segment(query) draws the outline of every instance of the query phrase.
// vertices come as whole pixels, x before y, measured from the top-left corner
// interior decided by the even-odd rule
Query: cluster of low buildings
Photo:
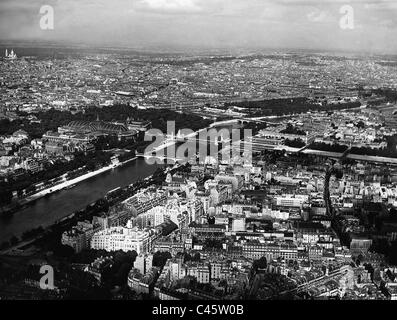
[[[112,123],[96,120],[98,121],[74,121],[64,126],[59,127],[57,132],[48,131],[39,139],[32,139],[27,132],[21,129],[8,136],[0,136],[0,176],[4,179],[8,179],[11,177],[17,179],[25,173],[35,174],[49,167],[56,162],[67,162],[72,161],[77,153],[88,155],[96,152],[96,145],[98,141],[105,141],[111,137],[115,137],[119,141],[132,143],[138,140],[140,132],[145,131],[151,124],[144,121],[127,121],[124,123]],[[43,181],[28,190],[22,190],[22,196],[26,196],[31,192],[37,192],[49,185],[51,185],[65,179],[65,177],[58,177],[51,181]]]
[[[141,257],[130,274],[129,286],[142,293],[149,293],[165,299],[200,298],[240,298],[255,294],[263,285],[254,286],[250,280],[262,282],[254,265],[265,257],[266,265],[259,271],[285,279],[258,293],[262,297],[269,298],[284,292],[296,295],[308,294],[317,298],[336,296],[340,298],[353,297],[359,299],[379,296],[390,299],[389,291],[383,291],[372,282],[374,275],[370,265],[378,272],[380,267],[379,259],[387,264],[386,257],[371,258],[372,246],[381,239],[392,241],[396,239],[397,225],[391,218],[389,211],[396,207],[397,189],[397,167],[361,161],[343,168],[344,176],[340,179],[332,178],[329,187],[332,206],[335,211],[336,219],[331,218],[324,200],[326,161],[320,156],[297,155],[293,153],[287,156],[271,157],[267,155],[254,156],[252,165],[237,165],[231,166],[220,164],[192,165],[190,173],[168,174],[162,186],[142,190],[102,216],[93,218],[101,229],[85,228],[86,237],[76,238],[87,248],[115,251],[136,251]],[[171,255],[162,268],[153,269],[146,256],[168,251]],[[346,269],[353,274],[349,286],[342,285]],[[370,215],[385,220],[379,228],[373,220],[367,220]],[[365,265],[356,264],[358,255],[369,257]],[[82,246],[66,242],[71,239],[66,231],[63,242],[77,249]],[[190,259],[198,253],[200,258]],[[76,226],[80,231],[84,226]]]
[[[15,110],[25,111],[29,113],[52,108],[77,112],[90,105],[109,106],[121,103],[143,108],[162,108],[179,109],[206,116],[222,116],[240,117],[249,114],[248,110],[234,106],[225,110],[222,106],[224,102],[236,102],[248,99],[270,99],[290,97],[312,97],[321,102],[326,100],[329,104],[342,102],[358,96],[359,84],[364,84],[363,89],[370,89],[387,87],[395,88],[395,73],[390,71],[392,67],[375,60],[355,57],[348,61],[325,55],[316,57],[303,53],[297,54],[273,53],[269,55],[227,56],[196,56],[184,57],[171,55],[164,57],[152,57],[136,55],[132,59],[142,59],[148,63],[141,64],[127,64],[125,54],[66,55],[50,55],[46,57],[24,56],[19,59],[14,52],[8,53],[0,67],[0,84],[2,84],[0,106],[0,112],[7,112],[10,116]]]
[[[286,141],[298,141],[302,144],[294,147],[297,149],[307,146],[309,150],[312,144],[325,144],[331,146],[337,145],[344,148],[338,148],[345,150],[349,148],[367,148],[375,150],[379,150],[389,148],[388,139],[397,134],[397,107],[392,105],[388,105],[377,108],[367,108],[365,107],[355,111],[334,111],[331,115],[327,112],[309,112],[269,126],[252,138],[252,147],[253,151],[260,151],[272,149],[289,149]],[[286,132],[287,127],[291,127],[297,132]],[[335,152],[340,152],[340,150],[335,150]]]
[[[397,219],[391,212],[397,208],[397,168],[395,164],[360,161],[342,164],[343,177],[332,176],[328,186],[325,174],[332,164],[326,156],[309,152],[300,153],[296,150],[314,143],[376,149],[389,147],[387,139],[397,134],[395,106],[363,108],[354,111],[314,112],[293,116],[269,126],[252,139],[253,163],[229,164],[220,163],[192,164],[190,172],[168,174],[162,185],[141,190],[128,199],[87,221],[79,223],[62,234],[62,243],[80,252],[86,249],[129,252],[134,250],[138,255],[128,277],[128,286],[137,293],[153,295],[161,299],[234,299],[253,298],[268,299],[285,295],[297,297],[356,299],[397,299],[396,270],[388,265],[387,257],[373,253],[373,248],[381,242],[389,245],[397,239]],[[123,103],[142,108],[151,107],[188,110],[199,115],[240,117],[248,114],[249,110],[233,106],[225,110],[224,102],[261,98],[281,98],[305,95],[313,97],[318,103],[337,104],[357,100],[358,92],[357,83],[363,83],[370,73],[372,88],[386,86],[395,87],[396,77],[387,66],[361,58],[353,58],[351,63],[325,56],[309,56],[305,54],[237,57],[206,57],[187,62],[181,57],[157,57],[143,65],[124,65],[123,55],[108,54],[83,58],[45,59],[28,58],[0,63],[0,118],[14,119],[17,111],[34,112],[52,108],[77,112],[89,105],[107,106]],[[108,123],[98,121],[75,121],[43,135],[42,139],[30,139],[26,132],[19,130],[10,136],[0,137],[0,172],[4,175],[17,175],[24,171],[39,172],[46,162],[58,159],[71,160],[75,151],[94,152],[97,139],[111,135],[119,140],[132,141],[150,125],[145,122]],[[102,275],[114,264],[111,257],[100,257],[84,269],[100,282]],[[302,140],[301,148],[286,148],[286,140]],[[163,265],[153,263],[156,256],[169,253]]]

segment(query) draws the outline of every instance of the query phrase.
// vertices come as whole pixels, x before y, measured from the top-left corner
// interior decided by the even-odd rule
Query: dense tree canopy
[[[300,97],[295,98],[288,98],[253,101],[233,102],[224,104],[228,107],[233,106],[243,107],[248,109],[250,115],[261,116],[268,116],[275,115],[279,116],[293,114],[302,113],[310,111],[323,111],[347,109],[352,108],[356,108],[361,106],[361,102],[352,102],[333,104],[329,104],[325,102],[320,105],[306,98]]]
[[[29,133],[32,138],[41,138],[44,133],[50,130],[55,132],[59,126],[63,126],[73,121],[81,120],[88,121],[94,121],[98,118],[102,121],[108,122],[119,121],[126,121],[128,117],[132,120],[145,120],[152,122],[152,127],[166,132],[167,126],[167,121],[175,121],[176,130],[187,128],[191,129],[195,131],[208,126],[212,122],[199,116],[191,114],[180,113],[166,109],[149,109],[143,110],[132,107],[128,105],[116,105],[99,108],[92,106],[87,108],[83,114],[82,112],[74,114],[68,111],[61,111],[53,109],[45,111],[41,111],[35,114],[40,123],[35,122],[31,123],[27,118],[28,117],[12,121],[5,119],[0,120],[0,135],[9,135],[18,130],[22,129]],[[21,113],[20,116],[27,116],[27,113]]]

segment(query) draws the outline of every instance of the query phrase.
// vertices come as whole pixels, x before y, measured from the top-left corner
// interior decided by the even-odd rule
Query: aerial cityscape
[[[218,300],[397,300],[397,55],[378,47],[346,51],[307,47],[304,40],[301,47],[254,48],[251,44],[232,49],[231,44],[199,50],[170,48],[155,50],[152,45],[135,47],[88,44],[59,44],[50,39],[8,39],[3,36],[0,50],[0,300]],[[195,8],[206,1],[164,1],[164,11],[181,3],[189,3]],[[156,2],[141,0],[135,11],[143,10],[142,5]]]

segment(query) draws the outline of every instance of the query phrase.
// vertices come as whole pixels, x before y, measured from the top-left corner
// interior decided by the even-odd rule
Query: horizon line
[[[273,52],[278,51],[288,52],[301,51],[314,53],[341,54],[352,54],[362,56],[397,56],[397,52],[387,52],[369,51],[349,49],[334,48],[336,49],[323,48],[282,47],[248,46],[235,46],[235,45],[215,47],[210,47],[203,45],[177,45],[151,44],[135,46],[116,44],[103,44],[72,42],[63,42],[43,40],[33,39],[19,40],[21,39],[0,39],[0,46],[8,43],[11,44],[34,48],[52,48],[50,47],[63,48],[90,49],[107,50],[114,50],[137,51],[137,53],[141,53],[152,54],[156,53],[160,55],[163,54],[177,54],[186,53],[186,51],[201,51],[200,54],[202,54],[206,51],[210,54],[214,54],[213,51],[226,51],[223,53],[216,53],[219,54],[231,54],[230,51],[249,51],[252,53],[259,53],[257,51],[269,51]],[[163,52],[157,52],[158,48],[164,50]]]

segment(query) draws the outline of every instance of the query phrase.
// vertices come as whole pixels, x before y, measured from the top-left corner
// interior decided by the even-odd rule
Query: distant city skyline
[[[0,40],[6,40],[54,42],[68,44],[85,44],[89,46],[118,46],[132,48],[148,48],[155,47],[212,49],[217,48],[259,48],[323,50],[394,54],[397,50],[395,36],[397,29],[397,1],[389,0],[223,0],[117,0],[113,1],[71,0],[64,1],[54,0],[5,0],[0,2]],[[54,30],[41,30],[40,25],[40,8],[45,5],[54,7]],[[339,10],[346,5],[350,5],[354,10],[354,29],[341,29],[340,20],[344,14]]]
[[[397,60],[396,23],[397,0],[12,0],[0,1],[0,300],[135,300],[149,316],[242,315],[255,314],[250,301],[282,301],[397,300]],[[176,300],[196,302],[196,306],[170,306]]]

